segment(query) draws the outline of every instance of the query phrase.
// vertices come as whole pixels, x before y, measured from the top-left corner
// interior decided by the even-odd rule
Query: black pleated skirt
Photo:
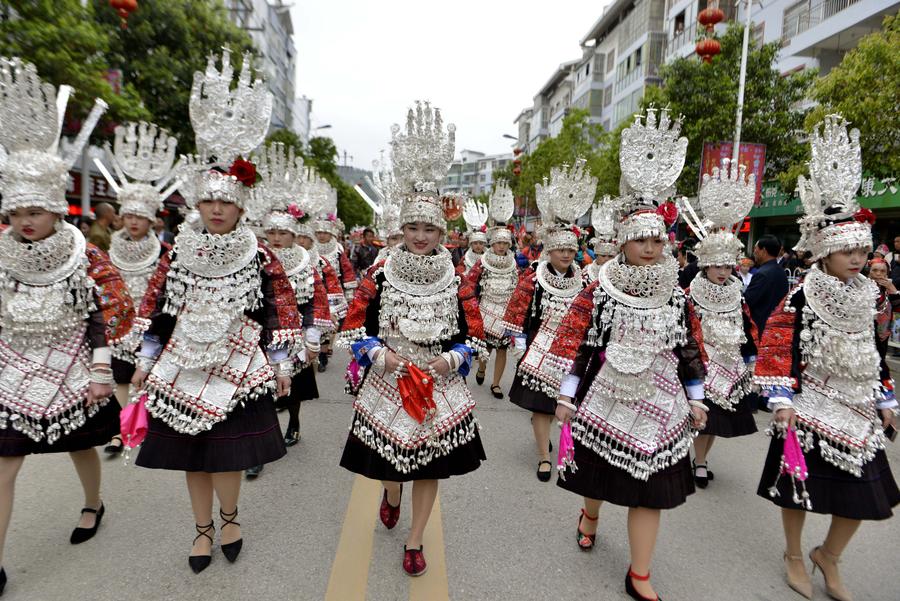
[[[120,384],[130,384],[135,368],[134,364],[130,363],[114,357],[112,359],[111,366],[113,373],[115,383]]]
[[[419,480],[444,479],[465,474],[476,470],[486,458],[480,436],[476,429],[474,439],[454,449],[447,455],[433,458],[428,464],[406,474],[397,471],[392,464],[380,456],[378,452],[365,445],[353,432],[349,433],[340,462],[341,467],[371,479],[404,482]]]
[[[706,427],[700,434],[712,435],[724,438],[738,437],[756,433],[758,429],[754,418],[752,401],[748,394],[736,406],[734,411],[728,411],[708,399],[705,403],[709,408]]]
[[[557,485],[564,489],[584,497],[601,500],[620,506],[654,509],[671,509],[684,503],[688,495],[695,493],[695,488],[689,458],[685,457],[676,463],[650,476],[647,481],[638,480],[622,469],[612,465],[578,441],[574,441],[574,459],[578,469],[574,473],[567,471],[564,479],[558,478]]]
[[[48,444],[45,440],[36,442],[24,434],[11,428],[0,429],[0,456],[7,457],[64,452],[80,451],[107,444],[111,438],[119,433],[120,426],[119,419],[120,406],[115,396],[111,396],[106,405],[100,408],[96,414],[86,420],[85,424],[76,430],[62,437],[52,444]],[[45,431],[49,424],[46,420],[44,424]]]
[[[825,461],[821,456],[818,437],[815,437],[815,447],[809,452],[804,452],[808,475],[805,485],[812,504],[812,512],[859,520],[882,520],[893,516],[892,509],[900,503],[900,493],[884,451],[878,451],[872,461],[864,465],[861,477],[857,477]],[[770,496],[769,490],[775,482],[779,472],[784,443],[782,438],[772,437],[759,484],[757,494],[781,507],[789,509],[804,509],[793,502],[793,486],[790,478],[784,475],[779,479],[777,488],[780,494],[774,497]]]
[[[517,373],[514,379],[509,392],[509,398],[512,403],[522,408],[533,412],[551,415],[555,415],[556,405],[556,398],[552,398],[542,392],[535,391],[523,384],[521,376]]]
[[[310,400],[319,398],[319,394],[316,381],[314,368],[311,364],[292,377],[291,386],[291,394],[286,397],[280,397],[275,400],[275,404],[277,409],[287,408],[306,400]]]
[[[238,405],[225,420],[217,424],[209,431],[196,435],[178,433],[160,420],[151,417],[148,432],[135,462],[139,466],[148,468],[211,473],[240,471],[255,466],[272,462],[287,454],[271,394],[248,402],[242,406]]]

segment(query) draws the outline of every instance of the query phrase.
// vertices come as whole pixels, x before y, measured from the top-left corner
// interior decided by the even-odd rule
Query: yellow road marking
[[[369,566],[372,554],[375,521],[377,514],[377,502],[382,490],[381,482],[356,475],[352,489],[325,597],[325,601],[365,601],[366,597]]]
[[[423,540],[424,551],[429,570],[422,576],[415,578],[410,578],[410,586],[409,601],[449,601],[449,593],[445,557],[445,546],[443,534],[440,495],[435,500],[434,507],[424,533]]]

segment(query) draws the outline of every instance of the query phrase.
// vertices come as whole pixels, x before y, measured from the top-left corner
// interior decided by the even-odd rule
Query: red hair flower
[[[337,216],[333,213],[328,213],[326,216],[326,220],[332,222],[336,222],[337,218]]]
[[[871,210],[867,208],[861,208],[854,214],[854,218],[857,222],[864,223],[868,223],[870,226],[875,224],[876,219],[875,215]]]
[[[477,230],[483,233],[486,233],[487,231],[487,226],[485,225],[483,225]]]
[[[254,164],[248,161],[241,159],[236,159],[229,169],[228,174],[235,177],[239,181],[246,187],[253,187],[257,180],[257,172]]]
[[[571,229],[571,230],[574,234],[576,237],[580,238],[581,234],[581,233],[580,229],[576,226],[573,225]]]
[[[287,208],[289,214],[296,219],[300,219],[305,216],[305,212],[295,203],[291,203]]]
[[[667,227],[671,227],[677,219],[678,213],[675,203],[669,201],[662,204],[657,208],[656,213],[662,217]]]

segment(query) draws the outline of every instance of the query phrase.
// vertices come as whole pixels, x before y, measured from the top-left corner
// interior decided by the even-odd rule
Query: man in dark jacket
[[[900,286],[900,236],[896,236],[893,241],[894,250],[891,254],[889,261],[890,272],[889,277],[891,279],[895,286]]]
[[[364,276],[369,268],[374,262],[378,254],[379,250],[374,244],[375,234],[371,228],[364,228],[362,243],[354,249],[353,264],[354,268],[358,274]]]
[[[759,266],[743,295],[749,307],[752,319],[757,328],[760,340],[770,314],[786,295],[788,291],[788,282],[787,275],[783,267],[776,261],[781,249],[781,243],[774,235],[763,235],[755,244],[753,250],[755,262]]]

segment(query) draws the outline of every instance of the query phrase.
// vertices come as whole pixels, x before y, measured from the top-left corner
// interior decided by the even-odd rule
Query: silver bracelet
[[[90,371],[90,382],[103,385],[113,384],[114,378],[112,369],[107,367],[101,368],[94,368],[92,367]]]
[[[290,377],[293,372],[293,363],[289,360],[284,360],[275,364],[275,369],[276,377],[284,377],[282,376]]]
[[[690,406],[698,408],[705,412],[709,412],[709,406],[705,405],[703,401],[699,400],[689,400],[688,402]]]
[[[561,399],[557,399],[556,403],[565,407],[569,409],[574,412],[577,412],[577,407],[573,403]]]
[[[135,362],[137,367],[148,374],[152,369],[156,361],[155,358],[138,355]]]

